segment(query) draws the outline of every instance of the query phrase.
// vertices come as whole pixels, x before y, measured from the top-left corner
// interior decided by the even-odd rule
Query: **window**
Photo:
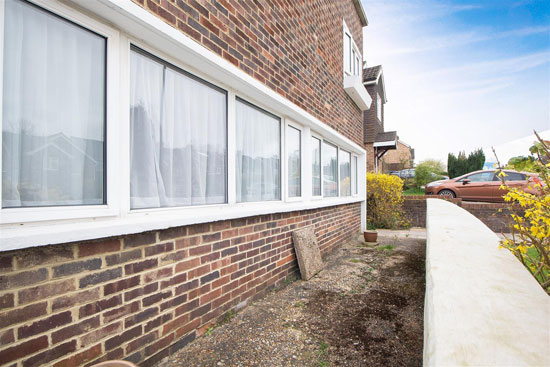
[[[287,124],[286,146],[287,152],[288,197],[301,197],[301,131]]]
[[[494,173],[492,172],[480,172],[482,173],[478,173],[467,176],[462,179],[458,180],[458,182],[462,182],[466,179],[471,181],[472,182],[482,182],[491,181],[493,178]]]
[[[323,156],[322,154],[323,161],[323,195],[326,197],[334,197],[338,196],[338,151],[337,147],[327,142],[323,142]]]
[[[312,196],[321,196],[321,140],[315,137],[311,137],[312,151]]]
[[[280,152],[281,148],[280,128],[281,119],[241,99],[237,99],[236,108],[236,174],[237,202],[276,200],[281,200]]]
[[[105,186],[106,62],[106,38],[29,3],[18,0],[5,1],[4,28],[2,138],[2,208],[80,205],[100,205],[106,202]]]
[[[131,122],[130,191],[132,209],[180,206],[226,203],[226,130],[227,122],[226,92],[204,82],[161,60],[133,47],[131,53],[130,118]]]
[[[382,107],[383,109],[382,99],[380,95],[381,94],[377,94],[377,117],[379,122],[382,122]]]
[[[343,25],[344,33],[344,43],[343,47],[344,59],[343,57],[344,72],[351,75],[361,75],[361,63],[362,58],[360,55],[359,49],[355,43],[351,34],[344,21]]]
[[[358,158],[357,156],[353,156],[352,161],[351,174],[352,190],[352,194],[357,196],[358,192],[358,169],[357,171],[358,163]]]
[[[340,196],[351,196],[351,154],[341,149],[339,151],[339,158],[340,180]]]
[[[525,175],[520,173],[515,172],[505,171],[506,176],[504,176],[505,181],[524,181],[527,179]],[[492,181],[501,181],[501,177],[496,174],[495,175]]]

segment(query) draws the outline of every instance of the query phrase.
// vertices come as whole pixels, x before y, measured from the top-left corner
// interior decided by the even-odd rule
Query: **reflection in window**
[[[280,119],[240,99],[237,99],[236,108],[236,175],[237,201],[242,202],[276,200],[280,200],[281,196],[280,180],[280,151],[281,147],[280,128]]]
[[[301,196],[301,131],[288,125],[287,127],[286,146],[287,152],[288,196],[291,197],[297,197]]]
[[[311,137],[312,151],[312,196],[321,196],[321,140],[315,137]]]
[[[17,207],[104,204],[106,199],[104,191],[105,113],[106,39],[96,34],[24,1],[12,0],[5,2],[4,15],[2,146],[2,207]]]
[[[353,155],[351,172],[352,180],[352,191],[353,195],[357,195],[358,193],[358,169],[357,171],[358,164],[358,157]]]
[[[226,92],[188,75],[182,71],[149,55],[134,47],[131,53],[131,179],[131,205],[132,209],[226,203]]]
[[[351,154],[341,149],[340,148],[339,155],[340,179],[340,196],[351,196]]]
[[[325,142],[323,144],[323,153],[322,157],[323,161],[323,196],[328,197],[334,197],[338,196],[338,164],[337,147],[329,143]]]

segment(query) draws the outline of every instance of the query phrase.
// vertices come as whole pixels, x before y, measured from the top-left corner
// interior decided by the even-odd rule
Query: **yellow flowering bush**
[[[550,147],[539,138],[541,143],[536,153],[538,158],[535,162],[540,177],[529,188],[540,192],[538,196],[507,185],[505,172],[498,173],[503,182],[501,188],[508,191],[504,197],[505,201],[511,204],[509,208],[511,214],[510,223],[511,236],[503,240],[500,246],[508,249],[514,253],[528,270],[532,273],[546,291],[550,294],[550,163],[545,163],[550,161]]]
[[[403,187],[403,182],[399,177],[391,175],[374,173],[367,173],[367,222],[370,228],[395,228],[407,226],[402,208],[404,199],[402,195]]]

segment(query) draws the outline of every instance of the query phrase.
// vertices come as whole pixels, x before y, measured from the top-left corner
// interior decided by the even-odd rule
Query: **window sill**
[[[361,76],[353,75],[345,75],[344,78],[344,89],[350,97],[362,111],[369,110],[372,100],[372,99],[364,86],[361,81]]]
[[[95,218],[91,220],[66,222],[59,224],[48,222],[36,224],[23,224],[1,227],[2,234],[0,242],[0,251],[16,250],[34,246],[49,245],[98,239],[133,234],[147,231],[168,229],[174,227],[239,218],[261,215],[319,208],[353,203],[364,202],[364,197],[338,197],[318,200],[295,202],[270,202],[242,203],[231,205],[180,208],[163,211],[131,213],[125,217]]]

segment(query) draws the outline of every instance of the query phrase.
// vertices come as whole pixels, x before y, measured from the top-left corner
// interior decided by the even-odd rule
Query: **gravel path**
[[[358,240],[346,244],[326,259],[326,267],[319,275],[307,282],[299,280],[290,283],[248,306],[236,315],[227,315],[226,322],[196,340],[177,353],[159,362],[157,367],[193,367],[220,366],[233,367],[294,366],[299,367],[348,366],[420,366],[422,362],[425,239],[380,237],[378,246],[367,246]]]

